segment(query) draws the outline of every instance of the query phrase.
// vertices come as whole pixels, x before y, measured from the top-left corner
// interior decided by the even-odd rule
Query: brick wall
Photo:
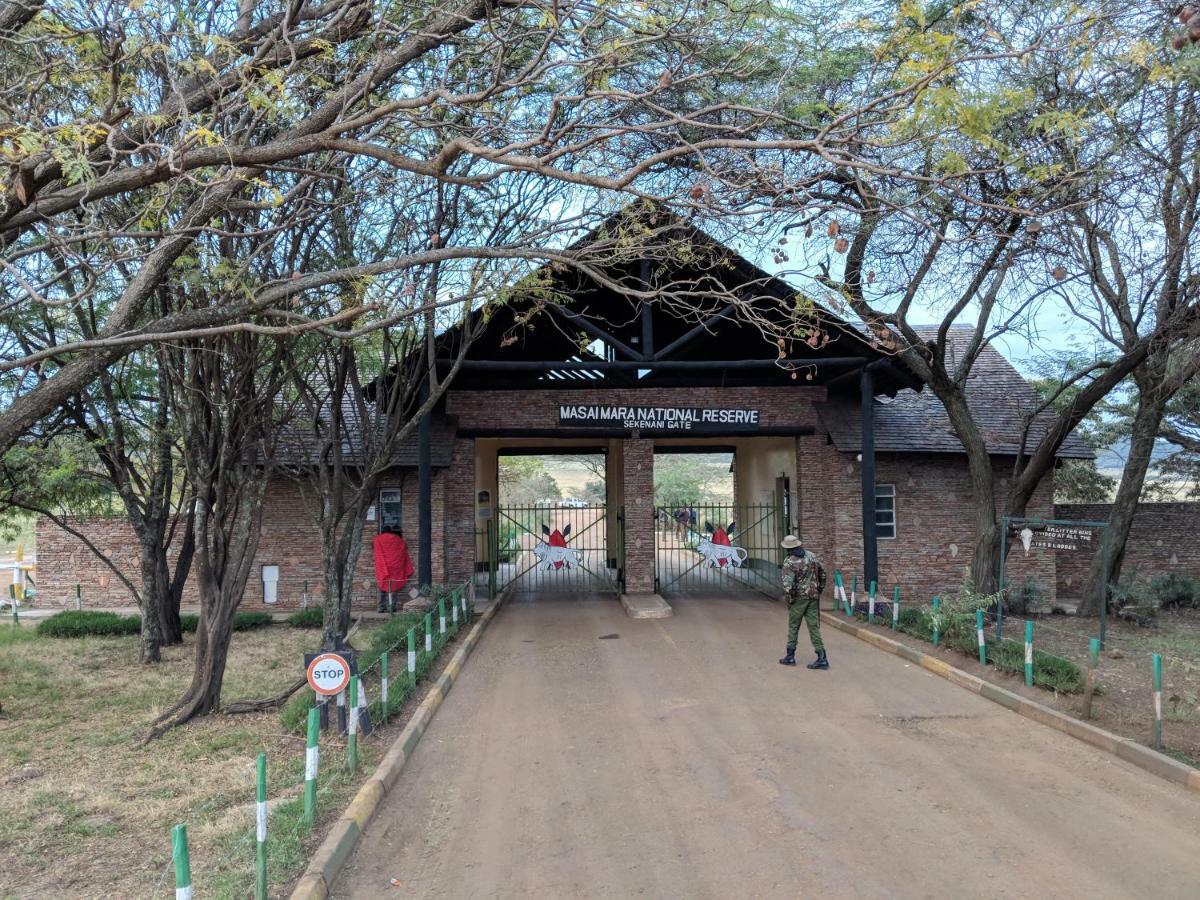
[[[1136,511],[1127,544],[1123,572],[1128,575],[1135,567],[1139,575],[1148,577],[1174,572],[1200,579],[1200,503],[1141,503]],[[1092,553],[1083,548],[1075,551],[1057,551],[1057,594],[1065,600],[1077,600],[1086,581]],[[1109,504],[1055,504],[1053,518],[1065,520],[1107,521],[1111,508]]]
[[[974,506],[965,456],[945,454],[879,454],[876,461],[877,483],[896,485],[896,538],[878,541],[878,557],[881,592],[899,585],[904,595],[926,602],[934,595],[955,594],[971,561],[974,538]],[[827,444],[822,454],[801,446],[801,461],[820,483],[817,519],[823,514],[833,520],[832,536],[824,525],[804,525],[817,539],[805,538],[811,549],[833,562],[831,568],[841,569],[848,583],[855,572],[862,581],[861,470],[855,455],[840,453]],[[1039,579],[1048,596],[1053,595],[1055,565],[1052,553],[1022,558],[1010,553],[1007,576],[1014,579],[1032,575]],[[1052,482],[1048,478],[1038,489],[1027,510],[1030,517],[1052,515]],[[997,495],[1002,499],[1007,489],[1007,480],[997,475]],[[1000,459],[994,461],[996,471],[1003,471],[1008,461]],[[824,552],[818,540],[827,540]]]
[[[653,512],[653,440],[624,440],[623,455],[623,476],[625,499],[625,589],[628,594],[653,593],[655,572],[655,542]]]
[[[313,512],[315,497],[295,480],[274,477],[266,490],[259,548],[243,602],[243,609],[265,609],[260,565],[279,565],[278,603],[271,608],[284,610],[300,608],[307,581],[310,603],[319,603],[324,595],[320,534]],[[133,606],[135,600],[119,579],[76,538],[43,519],[37,524],[38,606],[67,608],[74,605],[75,585],[80,583],[84,605],[95,607]],[[458,441],[451,468],[433,471],[433,573],[435,581],[447,581],[451,575],[464,581],[474,558],[469,543],[473,528],[473,448],[470,441]],[[126,519],[100,518],[72,522],[135,584],[140,584],[138,543]],[[416,469],[398,469],[385,478],[381,488],[400,488],[403,493],[402,527],[415,566],[419,549]],[[355,574],[356,608],[373,607],[377,599],[371,542],[377,531],[377,520],[365,523],[363,548]],[[188,580],[183,599],[184,606],[194,607],[199,603],[193,578]],[[456,523],[442,531],[442,521],[448,517]]]

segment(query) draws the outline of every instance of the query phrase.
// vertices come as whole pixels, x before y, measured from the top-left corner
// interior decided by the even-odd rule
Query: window
[[[381,532],[386,528],[401,528],[402,514],[402,492],[398,489],[385,489],[380,491],[379,498],[379,528]]]
[[[894,539],[896,535],[896,492],[894,484],[877,484],[875,490],[875,504],[876,534],[878,539]]]

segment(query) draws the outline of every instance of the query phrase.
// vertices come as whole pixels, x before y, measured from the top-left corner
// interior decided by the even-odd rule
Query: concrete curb
[[[484,631],[503,603],[503,594],[490,604],[467,634],[437,680],[430,687],[408,723],[385,754],[374,772],[367,778],[341,816],[331,827],[325,838],[313,854],[308,865],[290,896],[294,900],[326,900],[333,884],[369,823],[389,792],[396,784],[403,769],[442,702],[461,673],[465,661],[478,643]]]
[[[821,615],[823,621],[835,629],[852,635],[885,651],[906,659],[935,674],[1013,711],[1118,757],[1146,771],[1200,793],[1200,771],[1152,749],[1034,701],[959,669],[936,657],[927,654],[824,610]]]
[[[657,594],[648,594],[632,595],[620,593],[620,601],[625,611],[628,616],[635,619],[659,619],[673,616],[673,610],[662,597]]]

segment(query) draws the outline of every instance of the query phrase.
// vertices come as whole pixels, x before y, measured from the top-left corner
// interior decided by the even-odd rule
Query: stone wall
[[[1127,575],[1136,570],[1138,575],[1147,577],[1174,572],[1200,579],[1200,503],[1173,502],[1169,503],[1142,503],[1137,508],[1127,544],[1123,572]],[[1086,581],[1092,554],[1085,549],[1071,551],[1057,550],[1057,590],[1060,598],[1076,602]],[[1110,504],[1056,504],[1054,518],[1065,520],[1107,521],[1111,509]]]

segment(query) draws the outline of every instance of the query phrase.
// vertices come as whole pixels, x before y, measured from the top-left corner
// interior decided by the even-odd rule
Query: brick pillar
[[[628,439],[623,442],[623,490],[625,513],[625,591],[629,595],[654,593],[655,549],[653,487],[653,441],[646,439]]]

